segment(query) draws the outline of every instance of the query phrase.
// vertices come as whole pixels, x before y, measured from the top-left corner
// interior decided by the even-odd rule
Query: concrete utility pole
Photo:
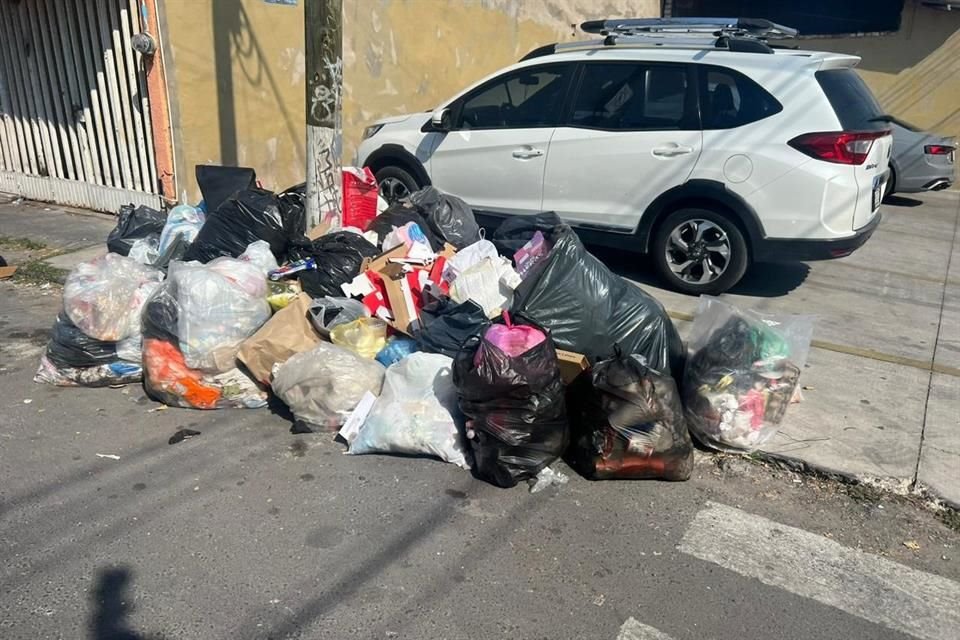
[[[341,191],[342,183],[340,159],[342,146],[341,135],[342,53],[342,0],[304,0],[306,65],[307,78],[306,95],[307,162],[307,203],[308,225],[312,226],[321,221],[329,221],[334,228],[341,226]]]

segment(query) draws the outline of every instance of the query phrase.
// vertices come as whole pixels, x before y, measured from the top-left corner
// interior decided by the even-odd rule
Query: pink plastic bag
[[[484,335],[484,340],[495,346],[508,356],[516,357],[541,344],[546,340],[545,334],[535,327],[526,325],[512,325],[508,312],[504,312],[503,315],[506,325],[493,324],[487,329]],[[482,344],[475,356],[475,366],[479,366],[479,362],[483,359],[479,352],[483,349]]]

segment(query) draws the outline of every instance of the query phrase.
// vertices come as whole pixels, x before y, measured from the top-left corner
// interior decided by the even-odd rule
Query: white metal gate
[[[160,201],[147,88],[142,57],[130,47],[130,37],[141,30],[138,0],[0,0],[0,191],[35,199],[110,212],[129,202],[159,207]]]

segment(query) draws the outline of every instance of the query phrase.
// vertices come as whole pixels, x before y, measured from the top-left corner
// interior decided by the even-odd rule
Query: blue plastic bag
[[[387,367],[418,351],[418,346],[416,341],[410,338],[402,337],[394,337],[389,340],[383,349],[378,352],[375,359],[383,365]]]

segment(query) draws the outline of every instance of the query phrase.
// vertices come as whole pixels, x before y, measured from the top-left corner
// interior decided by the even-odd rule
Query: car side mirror
[[[450,108],[441,108],[433,113],[430,122],[433,130],[439,132],[447,132],[451,130],[453,126],[452,119],[452,114]]]

